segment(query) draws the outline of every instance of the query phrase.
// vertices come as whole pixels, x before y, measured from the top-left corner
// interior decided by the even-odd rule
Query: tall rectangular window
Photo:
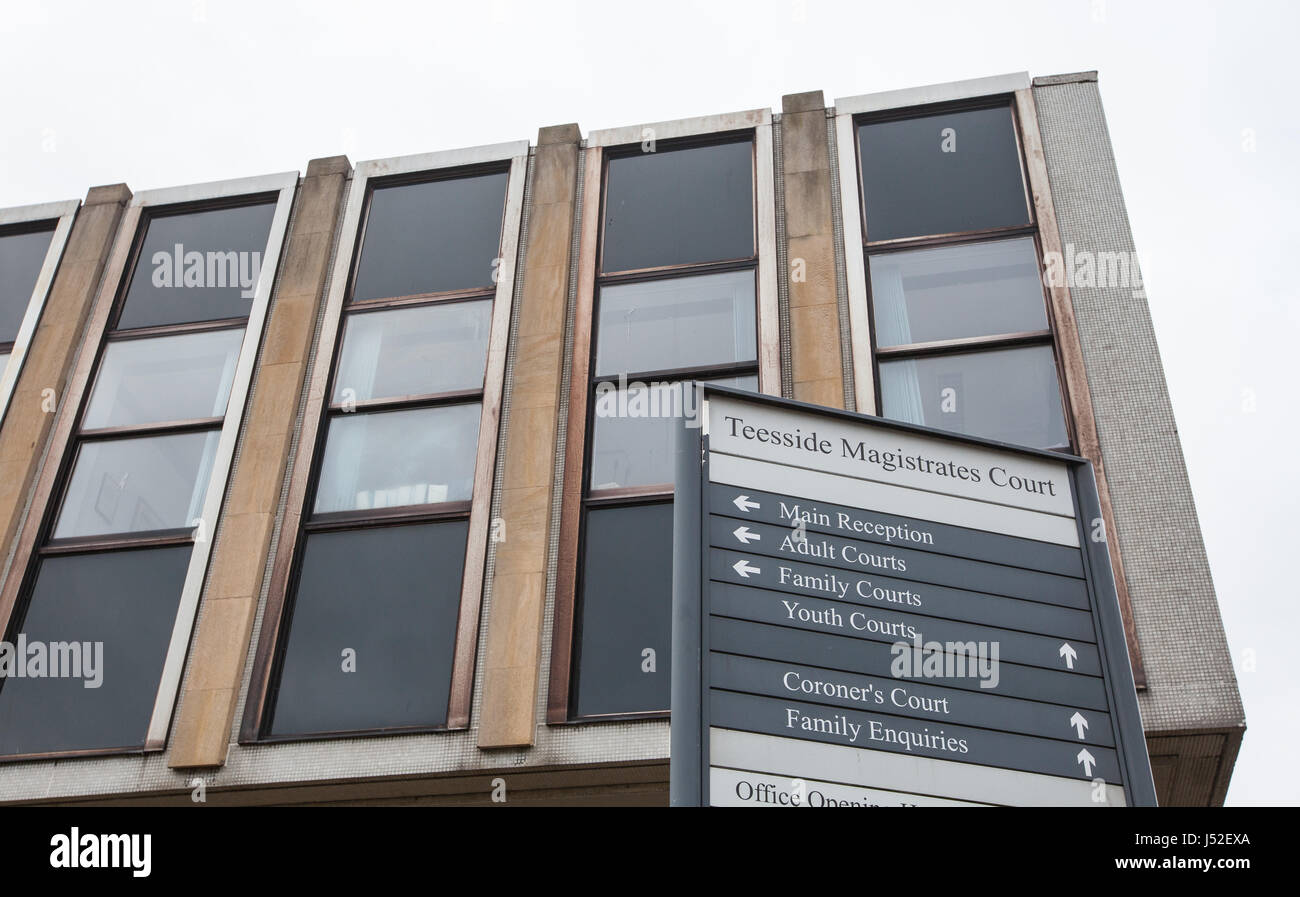
[[[858,122],[857,137],[867,275],[871,310],[878,410],[884,417],[1040,448],[1069,448],[1070,437],[1062,401],[1054,344],[1013,111],[1006,102],[978,107],[955,107],[925,114],[892,115]]]
[[[594,306],[587,416],[587,467],[584,479],[572,670],[569,694],[571,717],[592,718],[663,712],[669,709],[673,451],[689,381],[705,380],[758,390],[755,206],[755,144],[748,138],[663,146],[645,153],[639,145],[610,153],[606,166]]]
[[[14,351],[17,339],[54,234],[55,223],[51,221],[18,224],[0,230],[0,375],[4,374],[6,365]]]
[[[368,183],[349,288],[341,311],[336,351],[299,537],[257,737],[270,740],[328,736],[337,733],[426,730],[447,727],[484,408],[487,369],[501,256],[509,171],[500,163],[490,169]]]
[[[218,207],[158,207],[141,212],[129,268],[108,317],[106,333],[84,394],[61,476],[7,636],[12,645],[21,637],[31,651],[64,652],[64,666],[36,675],[0,679],[0,755],[139,750],[146,745],[195,541],[199,529],[246,330],[278,206],[275,200],[259,195]]]

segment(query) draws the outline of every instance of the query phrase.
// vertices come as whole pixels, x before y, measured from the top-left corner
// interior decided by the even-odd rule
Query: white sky
[[[739,3],[617,2],[293,3],[208,1],[37,3],[0,3],[0,207],[82,197],[91,185],[126,182],[134,191],[303,168],[310,158],[346,153],[355,161],[525,138],[534,140],[539,126],[577,121],[586,133],[599,128],[767,106],[779,111],[782,94],[820,88],[828,98],[1022,70],[1041,75],[1096,69],[1222,610],[1246,705],[1248,728],[1227,802],[1300,804],[1300,777],[1294,767],[1300,675],[1294,648],[1300,591],[1290,573],[1300,541],[1294,377],[1300,307],[1287,267],[1297,256],[1300,141],[1295,44],[1300,15],[1290,3],[1084,0],[923,4],[773,0]],[[1254,129],[1254,152],[1243,148],[1245,129]]]

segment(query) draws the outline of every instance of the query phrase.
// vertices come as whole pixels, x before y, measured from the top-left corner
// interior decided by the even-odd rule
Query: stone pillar
[[[576,123],[540,129],[535,155],[522,295],[518,296],[517,330],[510,336],[516,352],[512,367],[505,449],[501,457],[503,484],[500,514],[504,522],[506,539],[497,546],[489,610],[478,740],[480,749],[531,746],[534,742],[547,567],[564,345],[580,133]]]
[[[218,528],[177,718],[171,738],[169,765],[174,768],[207,767],[224,765],[266,564],[276,512],[290,450],[319,304],[323,299],[336,226],[351,166],[345,156],[312,160],[297,193],[293,219],[263,340],[239,454]]]
[[[825,104],[821,90],[782,97],[781,139],[788,269],[791,355],[794,393],[793,399],[841,409],[845,405],[839,310],[836,286],[831,184]]]

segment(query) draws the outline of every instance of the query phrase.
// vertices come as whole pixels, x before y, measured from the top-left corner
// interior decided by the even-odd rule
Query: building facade
[[[672,442],[686,381],[703,380],[1089,458],[1095,468],[1110,551],[1159,799],[1165,804],[1222,804],[1245,725],[1093,73],[1031,79],[1024,73],[826,101],[820,92],[786,95],[779,114],[763,109],[591,132],[557,125],[519,142],[352,164],[343,157],[315,159],[298,172],[133,194],[123,185],[92,188],[84,200],[0,211],[0,531],[5,545],[0,601],[9,664],[0,691],[0,801],[9,803],[342,804],[664,804],[668,801]]]

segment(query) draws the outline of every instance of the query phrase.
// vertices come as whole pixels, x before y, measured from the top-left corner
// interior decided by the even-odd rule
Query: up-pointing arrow
[[[1067,642],[1061,645],[1058,652],[1059,656],[1064,657],[1068,669],[1073,669],[1073,663],[1077,656],[1075,649]]]
[[[743,578],[748,578],[752,574],[756,574],[761,573],[761,568],[750,565],[747,561],[742,559],[733,565],[733,569]]]
[[[1084,772],[1086,776],[1091,776],[1093,766],[1096,762],[1095,758],[1084,747],[1077,755],[1076,760],[1084,766]]]
[[[733,531],[733,535],[744,544],[748,544],[752,541],[756,541],[761,540],[761,534],[755,533],[749,530],[747,526],[742,525]]]
[[[1078,738],[1082,740],[1085,736],[1084,731],[1089,725],[1086,719],[1077,710],[1069,720],[1071,726],[1077,729]]]
[[[757,509],[761,507],[760,503],[752,500],[746,495],[740,495],[733,499],[733,504],[741,511],[747,513],[752,509]]]

